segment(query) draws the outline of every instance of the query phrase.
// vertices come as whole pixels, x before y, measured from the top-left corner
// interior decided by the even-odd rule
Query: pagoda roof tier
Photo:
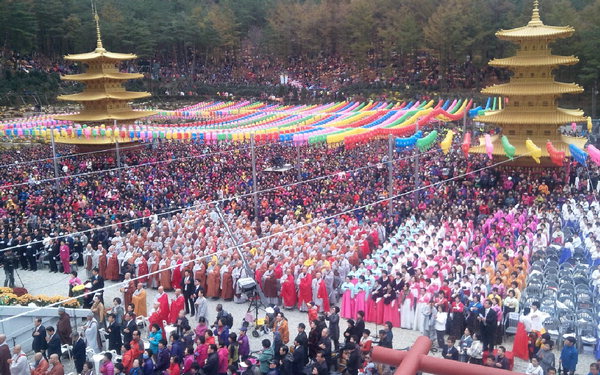
[[[69,75],[65,75],[61,76],[61,80],[74,81],[86,81],[102,79],[123,80],[127,80],[143,78],[143,74],[137,73],[125,73],[117,72],[115,73],[86,73]]]
[[[572,83],[552,82],[530,82],[522,83],[512,82],[510,83],[494,85],[486,88],[481,91],[484,94],[507,96],[517,96],[540,95],[551,95],[574,94],[582,93],[584,90],[581,86]]]
[[[64,57],[66,60],[79,61],[87,61],[99,59],[112,60],[130,60],[138,58],[135,54],[127,54],[110,52],[102,48],[96,48],[93,52],[83,53],[81,54],[67,55]]]
[[[522,110],[507,110],[506,108],[488,115],[478,116],[475,121],[491,124],[504,125],[511,125],[515,124],[524,125],[554,125],[558,126],[568,124],[574,122],[584,122],[587,120],[583,115],[583,113],[559,108],[543,111],[543,110],[528,111]]]
[[[494,59],[489,62],[489,65],[499,67],[519,67],[550,66],[573,65],[579,62],[578,58],[574,56],[563,56],[550,55],[546,56],[514,56],[506,58]]]
[[[528,39],[547,39],[566,38],[571,36],[574,32],[574,28],[567,26],[563,27],[559,26],[545,26],[547,25],[531,26],[531,22],[526,26],[508,30],[501,30],[496,33],[496,35],[499,39],[512,41],[516,41]]]
[[[574,28],[567,26],[548,26],[543,23],[540,17],[539,10],[539,4],[538,0],[534,0],[534,6],[531,19],[527,25],[522,27],[506,30],[501,30],[496,33],[496,36],[500,39],[518,42],[518,41],[523,40],[554,39],[570,37],[574,32]]]
[[[57,115],[53,117],[58,120],[62,120],[80,122],[90,121],[91,122],[97,122],[111,120],[125,121],[128,120],[134,120],[154,115],[158,112],[154,111],[138,111],[132,110],[111,112],[103,111],[85,111],[78,114],[62,115]]]
[[[147,92],[140,92],[118,91],[111,92],[97,91],[83,91],[85,92],[74,94],[57,96],[59,100],[74,101],[84,102],[91,101],[96,101],[105,99],[128,100],[126,101],[143,98],[151,96],[151,94]]]

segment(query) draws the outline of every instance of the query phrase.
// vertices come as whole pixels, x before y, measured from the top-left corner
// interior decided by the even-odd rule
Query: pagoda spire
[[[534,0],[534,4],[533,8],[531,21],[527,24],[530,26],[542,26],[543,24],[540,17],[539,8],[539,2],[538,0]]]
[[[93,0],[92,1],[92,7],[93,15],[96,25],[97,45],[96,49],[100,50],[104,50],[101,37],[101,33],[99,23],[99,17],[97,11],[97,9]]]

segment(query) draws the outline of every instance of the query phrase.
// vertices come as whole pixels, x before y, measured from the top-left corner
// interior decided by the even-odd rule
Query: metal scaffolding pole
[[[257,193],[258,189],[258,185],[256,168],[255,141],[255,135],[256,134],[252,133],[250,138],[251,148],[252,171],[253,187],[253,191],[254,213],[255,219],[258,224],[259,221],[259,214],[258,197]]]
[[[415,153],[414,174],[414,181],[415,189],[419,188],[420,182],[420,178],[419,174],[420,166],[420,152],[419,148],[415,145],[415,149],[416,155]],[[414,195],[415,203],[418,204],[418,193],[416,190]],[[417,121],[416,126],[416,132],[420,131],[419,130],[419,124]]]
[[[296,160],[297,178],[298,182],[302,181],[301,159],[301,156],[300,145],[297,145],[296,148]]]
[[[116,155],[117,167],[119,168],[118,173],[119,177],[121,177],[121,169],[120,171],[121,165],[121,161],[119,143],[118,137],[119,136],[115,135],[115,145]],[[117,129],[117,120],[114,120],[114,129]]]
[[[50,131],[51,144],[53,159],[54,172],[55,180],[55,188],[57,191],[60,190],[60,186],[59,173],[57,158],[56,153],[56,148],[54,134],[54,129],[53,127]]]
[[[393,157],[394,141],[394,137],[390,133],[388,143],[388,195],[390,199],[388,203],[388,215],[390,219],[393,214],[393,199],[390,198],[394,196],[393,166]]]

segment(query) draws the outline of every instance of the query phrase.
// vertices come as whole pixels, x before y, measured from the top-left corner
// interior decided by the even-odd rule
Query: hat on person
[[[90,311],[89,313],[88,311],[87,317],[93,317],[94,315],[94,313]]]
[[[58,313],[63,313],[65,312],[65,308],[63,307],[59,307],[58,309]]]
[[[246,326],[242,326],[240,329],[240,331],[246,332],[248,329]]]

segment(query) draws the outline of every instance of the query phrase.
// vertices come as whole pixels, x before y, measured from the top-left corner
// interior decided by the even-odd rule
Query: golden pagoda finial
[[[97,44],[97,49],[104,49],[103,46],[101,38],[101,33],[99,23],[99,18],[95,4],[93,0],[92,1],[92,6],[93,16],[96,24]]]
[[[534,4],[531,21],[528,24],[528,26],[540,26],[544,24],[541,20],[539,12],[539,2],[538,0],[534,0]]]

